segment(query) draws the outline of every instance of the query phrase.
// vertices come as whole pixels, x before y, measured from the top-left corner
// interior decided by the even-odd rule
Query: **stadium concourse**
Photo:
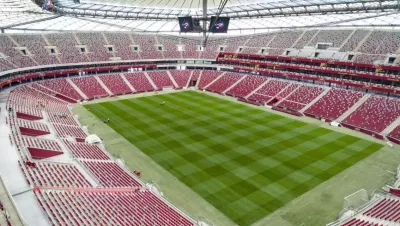
[[[168,199],[157,184],[147,183],[140,178],[141,172],[129,168],[123,160],[107,151],[100,138],[94,143],[89,137],[88,128],[94,125],[83,125],[78,116],[72,113],[72,106],[103,98],[173,90],[177,91],[191,89],[232,97],[246,106],[255,104],[258,109],[269,109],[282,115],[301,118],[312,118],[334,126],[344,127],[371,136],[372,141],[380,144],[370,154],[385,144],[398,150],[400,142],[400,51],[400,31],[393,29],[346,28],[326,29],[319,27],[307,29],[274,30],[270,32],[250,35],[211,37],[206,44],[197,36],[192,37],[130,32],[89,31],[76,31],[33,33],[10,33],[0,34],[0,171],[2,180],[0,185],[0,225],[14,226],[19,225],[117,225],[164,225],[175,226],[198,225],[214,225],[206,216],[199,216],[194,212],[187,213]],[[400,181],[390,181],[371,195],[363,195],[355,205],[346,206],[334,223],[324,223],[333,226],[384,226],[400,225]],[[258,211],[245,220],[230,218],[235,224],[244,225],[255,223],[263,217]],[[308,187],[302,186],[298,195],[306,194]],[[288,161],[287,168],[302,168]],[[354,160],[347,160],[345,165],[353,168]],[[319,175],[321,183],[328,179],[326,175]],[[268,206],[262,206],[263,210],[276,211]],[[15,26],[26,26],[32,22],[24,22]],[[170,105],[167,101],[158,103],[166,107]],[[47,1],[44,8],[48,9],[52,1]],[[42,23],[44,18],[38,18],[34,22]],[[103,122],[114,121],[112,116]],[[8,26],[1,26],[2,31],[7,30]],[[334,169],[340,171],[347,167],[340,167]],[[287,203],[279,202],[279,207]],[[63,16],[54,16],[54,20]],[[245,186],[237,190],[246,190]]]

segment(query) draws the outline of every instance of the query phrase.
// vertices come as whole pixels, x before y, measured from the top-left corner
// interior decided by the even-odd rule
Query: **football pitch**
[[[84,105],[101,120],[111,119],[108,125],[160,165],[232,220],[239,225],[250,225],[283,206],[292,200],[380,149],[383,145],[372,142],[267,112],[241,104],[193,91],[174,93]],[[165,105],[160,104],[165,101]]]

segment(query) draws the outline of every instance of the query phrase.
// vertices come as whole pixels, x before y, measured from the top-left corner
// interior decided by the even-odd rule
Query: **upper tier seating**
[[[228,72],[225,74],[208,87],[207,90],[210,90],[221,93],[227,89],[240,79],[243,78],[244,75],[243,75],[236,73],[230,72]]]
[[[9,58],[0,58],[0,72],[3,71],[5,71],[10,70],[15,68],[15,65],[10,61],[8,61],[12,59]]]
[[[294,46],[294,48],[299,49],[301,49],[307,45],[308,43],[312,38],[316,34],[317,30],[308,30],[310,31],[305,31],[301,37]]]
[[[76,77],[71,79],[82,92],[89,98],[98,97],[102,97],[110,95],[104,89],[101,85],[93,76],[88,76],[90,77]]]
[[[269,55],[278,55],[282,54],[284,48],[289,48],[292,46],[302,33],[301,31],[288,31],[286,32],[278,33],[274,39],[274,41],[270,43],[268,47],[278,49],[280,49],[280,53],[278,54],[271,54],[271,52],[270,50]]]
[[[47,213],[51,222],[56,225],[102,225],[129,226],[152,225],[175,226],[190,226],[194,224],[188,220],[173,208],[169,206],[155,195],[149,191],[135,190],[118,191],[100,190],[94,190],[86,189],[81,191],[67,190],[42,190],[36,189],[35,193],[41,206]]]
[[[373,31],[371,35],[366,39],[358,50],[359,52],[371,54],[378,54],[395,53],[397,50],[399,46],[400,40],[400,34],[399,32],[377,31]]]
[[[186,50],[182,52],[183,59],[184,58],[197,59],[199,56],[199,51],[197,51],[197,46],[199,46],[195,43],[191,42],[188,42],[188,41],[184,43],[184,50]]]
[[[355,51],[356,48],[368,33],[368,31],[366,30],[356,30],[352,35],[342,47],[340,50],[342,52]]]
[[[104,33],[109,42],[114,46],[114,53],[116,57],[120,57],[122,61],[123,60],[136,60],[140,59],[138,52],[134,52],[133,49],[132,45],[134,45],[133,40],[130,36],[129,34],[123,33],[110,33],[106,32],[108,33]]]
[[[248,37],[237,37],[229,40],[229,45],[228,45],[224,48],[224,52],[239,52],[239,47],[243,47],[245,43],[248,39]]]
[[[66,96],[76,100],[80,100],[84,98],[76,91],[76,89],[65,79],[67,78],[57,78],[59,79],[46,80],[38,83],[48,88]]]
[[[241,97],[245,97],[258,87],[267,80],[267,77],[259,76],[254,76],[247,76],[227,92],[227,94],[236,96]]]
[[[361,55],[357,55],[355,60],[354,61],[359,63],[372,64],[376,61],[381,61],[385,59],[387,57],[384,55],[377,55],[363,54],[359,54]]]
[[[310,114],[327,119],[334,120],[340,116],[353,106],[358,100],[362,98],[363,94],[362,93],[349,90],[339,89],[333,88],[325,95],[304,112]]]
[[[53,126],[56,131],[57,134],[61,137],[66,137],[85,138],[88,136],[81,128],[77,126],[73,126],[65,125],[61,124],[53,123]]]
[[[44,162],[34,162],[35,166],[30,166],[22,162],[18,161],[21,169],[27,181],[31,185],[41,186],[64,187],[92,187],[92,185],[87,181],[83,175],[78,169],[77,167],[71,164],[64,164]]]
[[[99,76],[100,79],[114,95],[132,93],[132,91],[119,74],[115,74],[117,75],[105,75]]]
[[[162,59],[163,57],[161,51],[158,51],[157,47],[156,46],[157,44],[154,35],[134,35],[132,34],[135,44],[138,44],[140,47],[140,55],[142,59]]]
[[[147,72],[150,77],[156,86],[160,89],[161,89],[164,87],[174,87],[174,85],[166,71],[156,71],[152,72]]]
[[[179,88],[180,87],[186,87],[188,83],[188,81],[190,77],[190,74],[194,71],[190,70],[172,70],[170,71],[172,76],[176,82]]]
[[[320,30],[318,34],[312,39],[308,45],[311,46],[316,46],[318,42],[319,43],[332,43],[332,47],[340,47],[346,39],[352,32],[352,30]]]
[[[48,34],[44,34],[44,35],[50,43],[52,45],[56,46],[58,50],[59,55],[58,56],[60,59],[62,63],[78,63],[85,62],[89,61],[89,60],[84,53],[82,53],[78,47],[75,47],[80,44],[78,44],[73,34],[65,33],[59,34],[55,33],[52,33]]]
[[[55,56],[56,55],[50,55],[49,53],[50,51],[45,49],[45,46],[48,46],[42,36],[38,35],[23,35],[17,34],[19,35],[12,35],[11,37],[22,47],[27,47],[28,51],[32,54],[35,61],[40,65],[48,65],[59,64],[59,62]]]
[[[146,77],[146,75],[142,72],[139,72],[135,73],[129,73],[125,74],[126,79],[128,80],[135,90],[139,92],[148,91],[153,91],[154,89],[152,85]]]
[[[104,46],[107,45],[107,44],[102,34],[100,33],[76,33],[77,38],[79,39],[82,45],[86,45],[88,47],[87,51],[88,51],[87,55],[91,60],[92,61],[96,62],[101,61],[109,61],[110,57],[113,57],[113,54],[109,52],[107,47]]]
[[[381,132],[395,120],[400,116],[400,101],[395,99],[379,96],[371,96],[360,106],[351,114],[346,118],[343,122],[363,128],[376,132]]]
[[[17,68],[36,66],[37,64],[28,56],[23,55],[19,50],[12,48],[16,45],[8,38],[9,37],[4,35],[0,35],[0,53],[2,53],[6,56],[9,56],[8,60],[17,66]]]
[[[97,177],[101,185],[105,187],[131,187],[140,186],[142,185],[116,163],[114,162],[101,162],[84,160],[80,160],[83,165],[96,177]]]
[[[28,120],[18,119],[16,119],[11,121],[11,124],[14,124],[14,123],[19,127],[21,127],[36,130],[42,131],[50,133],[50,131],[47,125],[43,123],[36,122]],[[10,117],[12,117],[11,115]]]
[[[182,58],[182,52],[178,51],[178,47],[176,46],[180,45],[180,44],[179,40],[170,38],[157,37],[158,41],[163,45],[163,53],[165,58],[178,59]]]
[[[198,88],[203,88],[205,87],[217,78],[221,73],[222,72],[217,71],[213,71],[205,70],[204,72],[203,70],[201,77],[200,76],[200,81],[198,81]]]
[[[267,44],[277,35],[273,34],[265,34],[261,35],[256,35],[250,38],[248,42],[246,43],[246,47],[267,47]]]
[[[106,160],[110,160],[110,157],[101,149],[96,145],[83,143],[72,143],[66,140],[64,140],[64,142],[68,148],[73,154],[76,158],[87,159]]]
[[[42,149],[58,151],[62,152],[62,150],[60,146],[57,142],[57,141],[52,140],[35,138],[26,136],[20,136],[20,137],[15,138],[20,140],[20,145],[22,145],[26,147]]]

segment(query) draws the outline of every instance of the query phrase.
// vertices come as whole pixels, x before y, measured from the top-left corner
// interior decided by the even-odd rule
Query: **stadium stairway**
[[[136,91],[129,81],[127,79],[125,76],[125,74],[122,74],[120,75],[129,88],[131,89],[134,94]]]
[[[353,52],[357,52],[361,47],[361,45],[362,47],[364,43],[371,35],[371,33],[372,35],[374,31],[372,29],[371,32],[370,30],[366,36],[365,34],[365,36],[355,49],[354,48]]]
[[[107,93],[111,96],[114,94],[110,91],[110,89],[102,82],[104,81],[100,81],[102,80],[97,76],[94,76],[97,81]]]
[[[211,85],[218,80],[227,73],[225,72],[224,72],[221,74],[216,78],[204,87],[203,89],[205,89],[205,90]]]
[[[303,85],[299,85],[289,93],[283,98],[276,103],[274,105],[276,106],[283,102],[294,93]],[[281,93],[284,93],[286,89],[290,88],[293,85],[297,83],[292,83],[294,84],[290,85],[287,86],[278,93],[274,98],[279,97]],[[267,101],[266,103],[268,103]]]
[[[70,84],[83,98],[87,100],[88,99],[90,99],[86,96],[87,95],[83,93],[70,78],[66,78],[67,82],[70,83]]]
[[[168,69],[166,72],[168,75],[170,79],[174,85],[175,89],[176,87],[177,89],[178,85],[172,75],[170,71]]]
[[[270,80],[268,79],[264,82],[258,87],[248,94],[245,98],[246,99],[253,95],[255,93],[268,83]]]
[[[145,77],[146,77],[152,86],[153,86],[154,90],[158,90],[158,88],[155,84],[151,78],[148,74],[147,72],[144,72]]]
[[[199,78],[198,76],[197,82],[195,88],[198,89],[198,86],[201,80],[203,71],[200,71]]]
[[[387,127],[380,133],[385,136],[392,132],[396,127],[400,125],[400,117],[399,117],[394,121]]]
[[[191,70],[189,77],[189,78],[185,87],[189,87],[191,81],[194,71],[195,70]]]
[[[342,121],[350,115],[359,107],[371,96],[370,94],[366,94],[357,102],[349,109],[343,114],[338,118],[337,117],[336,121],[340,122]]]
[[[302,109],[301,108],[300,112],[303,113],[310,107],[314,104],[324,96],[331,90],[330,86],[329,88],[327,88],[317,97],[308,104]]]
[[[243,75],[242,78],[239,79],[225,90],[222,92],[224,94],[234,87],[249,75]]]

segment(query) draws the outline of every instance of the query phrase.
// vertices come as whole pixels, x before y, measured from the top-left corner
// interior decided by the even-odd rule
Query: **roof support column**
[[[203,0],[203,37],[202,46],[204,47],[206,46],[207,30],[207,1],[209,0]]]

